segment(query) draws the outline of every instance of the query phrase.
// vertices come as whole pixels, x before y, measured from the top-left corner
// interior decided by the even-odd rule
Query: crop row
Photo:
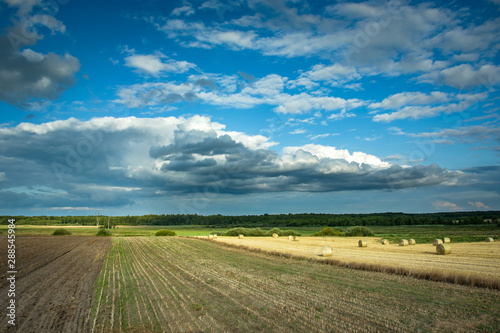
[[[323,265],[307,260],[295,260],[249,253],[243,250],[226,248],[220,245],[193,239],[144,237],[126,238],[115,238],[96,286],[96,299],[93,310],[92,332],[123,331],[133,329],[148,331],[187,332],[200,331],[208,332],[287,331],[314,332],[337,331],[432,331],[439,322],[444,330],[453,328],[445,323],[460,323],[461,327],[469,327],[498,325],[500,295],[498,291],[480,290],[400,277]]]

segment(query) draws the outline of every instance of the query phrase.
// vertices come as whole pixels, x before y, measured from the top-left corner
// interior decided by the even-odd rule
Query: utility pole
[[[100,215],[100,211],[96,211],[95,213],[96,219],[96,225],[98,229],[99,227],[99,221]]]

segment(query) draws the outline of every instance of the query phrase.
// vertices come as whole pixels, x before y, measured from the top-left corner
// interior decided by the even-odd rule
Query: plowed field
[[[94,283],[101,270],[103,261],[111,244],[110,239],[93,237],[16,237],[16,264],[18,272],[16,279],[16,327],[7,324],[5,310],[8,300],[8,287],[6,278],[7,266],[7,237],[3,236],[0,242],[1,249],[0,272],[0,290],[3,317],[0,321],[0,332],[80,332],[87,331],[89,326],[92,302],[94,291]]]

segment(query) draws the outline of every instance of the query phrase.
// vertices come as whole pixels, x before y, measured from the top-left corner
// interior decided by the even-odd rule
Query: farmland
[[[459,286],[378,273],[354,270],[319,264],[313,261],[271,257],[196,239],[147,237],[122,237],[114,239],[96,286],[91,330],[97,332],[121,331],[224,332],[241,332],[262,331],[273,332],[376,331],[469,331],[473,330],[496,331],[500,324],[500,293],[496,290]]]
[[[110,230],[113,236],[123,237],[140,236],[153,236],[158,229],[168,228],[174,230],[179,235],[185,236],[202,235],[208,235],[212,229],[203,228],[199,226],[120,226]],[[16,234],[24,236],[49,236],[58,228],[62,228],[66,229],[76,236],[95,236],[98,229],[94,226],[59,225],[48,226],[50,225],[16,225]],[[7,225],[0,225],[0,232],[6,235]]]
[[[374,231],[375,236],[387,238],[394,242],[402,238],[414,238],[419,243],[431,242],[433,238],[451,237],[454,242],[473,242],[482,241],[487,237],[500,238],[500,229],[495,225],[423,225],[419,226],[373,226],[369,227]],[[180,236],[200,236],[207,235],[213,231],[220,233],[227,231],[229,228],[215,228],[199,225],[169,225],[141,226],[121,225],[116,228],[111,230],[113,236],[153,236],[156,231],[164,228],[173,230]],[[16,226],[16,234],[20,235],[39,236],[50,236],[56,228],[64,228],[70,230],[74,235],[85,236],[94,236],[97,230],[96,225],[89,225],[85,226],[77,225],[58,224],[54,225],[37,225],[21,224]],[[320,231],[323,227],[319,226],[317,227],[287,227],[283,229],[292,229],[298,232],[304,236],[308,236]],[[0,225],[0,232],[5,234],[7,229],[7,225]],[[345,231],[349,227],[342,227],[341,230]],[[269,227],[265,229],[270,229],[273,227]]]
[[[500,242],[488,243],[484,242],[451,244],[453,254],[445,256],[437,256],[435,247],[430,244],[420,244],[402,247],[397,244],[381,245],[380,238],[372,237],[363,237],[359,238],[367,241],[368,246],[364,248],[358,247],[357,238],[331,237],[301,237],[300,241],[292,242],[286,237],[281,237],[277,239],[266,237],[247,237],[240,239],[233,237],[219,237],[216,241],[228,244],[238,245],[270,251],[275,251],[322,260],[324,258],[320,256],[322,247],[327,246],[333,249],[333,259],[346,263],[356,263],[376,265],[384,267],[401,268],[414,274],[427,272],[451,276],[457,276],[463,279],[472,278],[477,281],[482,280],[492,281],[496,285],[500,285]]]
[[[407,277],[320,264],[317,260],[295,259],[255,252],[194,238],[126,236],[106,238],[74,236],[21,236],[16,239],[18,267],[16,298],[18,331],[28,332],[296,332],[359,331],[400,331],[404,332],[463,331],[498,331],[500,327],[500,294],[499,290],[421,280]],[[7,290],[5,262],[1,262],[0,292],[5,303]],[[357,247],[343,244],[336,239],[331,243],[339,243],[334,253],[343,246],[357,252]],[[369,240],[365,255],[376,251],[373,242]],[[299,242],[292,242],[294,247],[306,246],[303,236]],[[6,236],[0,236],[2,251],[6,250]],[[287,253],[292,249],[282,246],[274,249]],[[5,320],[1,322],[0,331],[8,331]],[[244,238],[240,242],[256,242],[256,239]],[[413,256],[416,248],[404,247]],[[332,241],[327,238],[313,238],[317,241]],[[273,239],[286,244],[288,239]],[[272,240],[260,237],[258,241]],[[230,241],[230,237],[218,237]],[[344,239],[356,243],[355,239]]]
[[[111,243],[109,239],[93,237],[17,237],[16,242],[17,255],[16,259],[18,272],[16,279],[17,324],[14,330],[7,330],[7,320],[0,321],[0,331],[35,332],[70,332],[85,331],[90,317],[93,287]],[[0,260],[0,293],[2,297],[2,304],[7,304],[8,284],[6,279],[7,265],[6,260]],[[7,238],[2,235],[1,240],[2,257],[6,259]]]

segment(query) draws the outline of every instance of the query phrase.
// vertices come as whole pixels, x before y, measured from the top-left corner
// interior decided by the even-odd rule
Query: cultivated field
[[[279,258],[227,247],[212,242],[176,237],[114,238],[96,287],[91,331],[98,332],[278,332],[323,332],[348,331],[375,332],[379,331],[430,332],[498,331],[500,327],[500,291],[427,281],[400,276],[348,269],[325,265],[313,261]]]
[[[175,231],[180,236],[190,236],[207,235],[213,230],[198,226],[118,226],[118,228],[110,229],[111,234],[116,237],[147,236],[154,236],[155,232],[161,229],[170,229]],[[16,235],[29,236],[51,236],[55,229],[63,228],[71,232],[75,236],[95,236],[98,230],[96,226],[54,225],[16,225]],[[5,235],[7,232],[7,225],[0,225],[0,233]]]
[[[16,237],[16,264],[18,272],[16,279],[16,327],[8,326],[5,314],[0,322],[0,332],[82,332],[87,330],[91,312],[94,283],[101,270],[102,264],[111,244],[110,239],[91,237]],[[6,278],[7,266],[7,238],[4,234],[0,239],[1,254],[0,267],[0,292],[3,310],[4,315],[8,300],[8,286]]]
[[[435,247],[431,244],[420,244],[409,246],[400,246],[396,244],[382,245],[380,238],[370,237],[351,238],[339,237],[300,237],[298,241],[291,241],[286,237],[275,238],[265,237],[246,237],[242,240],[235,237],[218,237],[216,241],[230,244],[239,245],[271,251],[275,251],[322,260],[322,247],[327,246],[332,248],[334,254],[331,258],[347,263],[360,263],[378,265],[395,268],[402,268],[414,272],[435,272],[447,275],[455,275],[463,277],[469,277],[500,282],[500,242],[488,243],[484,242],[472,243],[451,243],[452,251],[451,255],[441,256],[436,254]],[[360,239],[367,240],[367,247],[359,248],[358,243]]]
[[[16,332],[332,332],[341,331],[461,332],[480,331],[491,332],[500,330],[500,291],[427,281],[401,276],[350,269],[321,264],[311,260],[297,260],[251,252],[197,239],[174,237],[124,237],[106,238],[71,236],[33,237],[21,236],[16,239],[18,270],[16,285],[17,323]],[[1,260],[0,267],[0,289],[4,305],[7,301],[6,261]],[[6,258],[6,236],[1,236],[1,255]],[[9,332],[6,320],[1,320],[0,332]]]

